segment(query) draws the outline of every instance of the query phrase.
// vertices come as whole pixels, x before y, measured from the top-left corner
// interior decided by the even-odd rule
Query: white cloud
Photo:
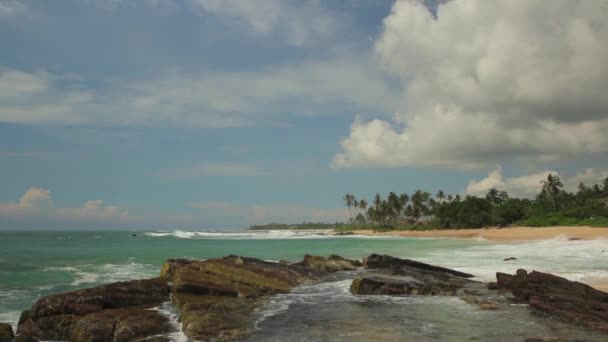
[[[546,179],[549,174],[559,175],[561,177],[565,190],[576,193],[578,184],[582,181],[589,186],[596,184],[602,184],[603,179],[608,176],[608,170],[588,168],[577,171],[575,175],[561,175],[557,172],[552,170],[548,170],[526,175],[514,177],[504,178],[501,167],[498,167],[492,171],[484,178],[480,180],[472,179],[464,191],[468,194],[483,196],[491,188],[495,188],[506,191],[513,197],[533,198],[541,189],[541,181]]]
[[[234,26],[238,28],[240,34],[249,33],[259,36],[277,36],[288,44],[297,46],[305,44],[335,33],[339,15],[330,13],[322,7],[319,1],[306,1],[302,2],[275,0],[258,0],[254,1],[242,0],[225,1],[221,0],[191,0],[200,10],[203,15],[217,15],[229,20],[227,26]]]
[[[608,99],[605,95],[608,88],[608,46],[608,24],[605,19],[608,8],[603,2],[592,0],[573,1],[557,0],[546,2],[518,0],[509,1],[453,0],[439,5],[436,19],[420,1],[401,0],[396,2],[390,15],[385,19],[383,32],[376,43],[375,50],[378,59],[388,72],[400,76],[407,88],[393,123],[379,120],[352,123],[350,136],[342,140],[342,152],[336,155],[332,164],[336,167],[393,167],[411,165],[424,165],[460,168],[479,168],[506,158],[521,158],[529,160],[555,161],[583,154],[608,153]]]
[[[95,125],[144,126],[170,125],[188,127],[231,127],[275,124],[281,121],[279,117],[287,115],[331,115],[337,111],[390,111],[396,107],[397,94],[377,68],[373,67],[366,58],[351,58],[341,54],[330,60],[276,66],[256,71],[232,72],[160,72],[153,79],[137,80],[112,80],[95,89],[88,88],[81,81],[43,72],[28,72],[7,69],[0,72],[0,122],[39,124],[72,124]]]
[[[0,218],[4,220],[13,220],[43,222],[43,224],[47,224],[59,222],[78,222],[85,223],[89,222],[102,223],[125,223],[129,220],[128,212],[123,208],[111,205],[105,205],[103,201],[99,200],[90,200],[85,202],[82,207],[70,208],[56,207],[53,202],[50,190],[42,188],[31,187],[21,197],[18,202],[0,202]]]
[[[12,17],[24,13],[27,9],[21,0],[0,0],[0,18],[5,17]]]

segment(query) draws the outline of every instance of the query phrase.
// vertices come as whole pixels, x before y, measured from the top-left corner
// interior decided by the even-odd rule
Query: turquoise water
[[[148,236],[157,233],[133,232],[0,232],[0,320],[15,323],[21,310],[28,308],[41,296],[117,281],[157,276],[163,261],[170,258],[190,258],[203,259],[220,257],[231,254],[238,254],[270,260],[300,260],[305,253],[320,255],[338,254],[358,258],[378,251],[395,255],[424,256],[433,251],[466,247],[479,243],[463,240],[419,240],[392,238],[355,238],[351,237],[329,238],[315,234],[298,236],[256,233],[242,237],[221,235],[212,237],[171,234],[163,236]]]
[[[299,261],[304,254],[324,255],[337,254],[351,258],[360,258],[375,252],[409,258],[457,269],[477,275],[479,280],[492,281],[496,271],[512,273],[518,268],[550,272],[575,280],[590,282],[608,279],[608,240],[570,241],[566,238],[524,243],[493,243],[486,241],[459,239],[425,239],[390,237],[329,236],[318,232],[190,232],[184,231],[162,232],[96,232],[0,232],[0,321],[15,324],[21,311],[28,308],[41,296],[118,281],[157,276],[163,261],[169,258],[189,258],[204,259],[236,254],[271,260]],[[384,340],[404,340],[405,335],[417,341],[487,339],[510,341],[512,336],[530,337],[540,333],[547,338],[565,336],[594,340],[594,336],[575,330],[551,328],[539,318],[531,318],[525,309],[512,308],[512,312],[493,313],[481,311],[452,298],[363,298],[350,295],[348,289],[350,282],[348,278],[337,282],[299,289],[292,294],[277,297],[261,315],[251,340],[302,341],[365,341],[374,340],[370,334],[382,334]],[[515,256],[518,260],[504,263],[504,258]]]

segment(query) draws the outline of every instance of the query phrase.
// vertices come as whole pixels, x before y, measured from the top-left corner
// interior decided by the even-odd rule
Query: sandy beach
[[[371,230],[362,230],[354,231],[354,233],[362,235],[379,236],[427,237],[432,238],[467,238],[484,239],[492,241],[525,241],[549,239],[559,237],[563,237],[588,240],[597,239],[608,239],[608,228],[580,227],[513,227],[509,228],[493,228],[471,229],[456,229],[442,230],[420,231],[402,231],[374,232]]]

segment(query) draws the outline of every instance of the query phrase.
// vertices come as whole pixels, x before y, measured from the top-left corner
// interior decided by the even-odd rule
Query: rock
[[[574,237],[570,237],[569,239],[568,237],[568,241],[575,241],[582,240],[582,238]]]
[[[386,255],[373,254],[364,259],[364,267],[367,269],[381,269],[392,270],[394,274],[407,274],[410,270],[414,270],[417,272],[422,273],[427,271],[433,273],[443,273],[465,278],[472,278],[474,275],[438,266],[431,265],[408,259],[401,259]]]
[[[9,342],[13,341],[14,335],[14,333],[11,325],[6,323],[0,323],[0,342]]]
[[[356,270],[357,268],[362,266],[362,262],[355,260],[346,259],[340,256],[336,255],[332,255],[326,258],[321,256],[314,256],[306,254],[301,262],[294,264],[295,265],[306,267],[313,269],[330,272],[345,271],[349,271]]]
[[[502,260],[505,261],[509,261],[518,260],[517,258],[513,257],[509,257]]]
[[[293,267],[259,260],[255,262],[248,258],[234,257],[229,258],[183,263],[178,267],[173,266],[170,279],[176,292],[212,296],[243,297],[256,297],[268,294],[285,293],[305,279],[301,274],[295,271]]]
[[[139,341],[151,336],[158,335],[172,331],[172,327],[168,319],[157,311],[132,308],[127,309],[115,309],[105,310],[92,314],[88,315],[81,319],[72,327],[69,341],[111,341],[118,342]]]
[[[182,306],[181,313],[181,318],[184,334],[191,338],[202,340],[230,341],[247,335],[250,325],[250,319],[254,310],[260,303],[253,299],[241,298],[224,298],[221,300],[213,299],[206,302],[202,298],[196,303],[189,303]]]
[[[22,313],[17,331],[19,335],[35,337],[39,339],[50,340],[64,340],[83,341],[98,335],[119,337],[113,333],[117,321],[100,320],[99,324],[95,325],[95,330],[83,330],[81,321],[90,322],[91,317],[105,317],[111,313],[118,313],[114,309],[136,308],[143,318],[148,316],[147,312],[155,312],[144,309],[159,305],[169,299],[169,289],[164,278],[156,278],[114,283],[93,288],[74,291],[42,298],[35,303],[31,310]],[[137,311],[127,311],[133,314]]]
[[[459,289],[479,283],[468,279],[472,275],[441,267],[426,264],[410,260],[378,255],[374,254],[364,260],[364,264],[367,269],[373,269],[375,272],[369,272],[355,278],[352,283],[350,289],[353,294],[364,295],[456,295]]]
[[[358,235],[354,232],[349,231],[346,231],[342,232],[338,232],[333,235],[341,236],[345,236]]]
[[[28,336],[19,335],[15,337],[14,342],[39,342],[39,340],[33,337],[29,336]]]
[[[168,260],[163,266],[161,274],[166,280],[173,284],[173,301],[179,310],[184,334],[193,339],[200,340],[230,341],[241,338],[249,332],[251,316],[256,308],[263,304],[265,296],[288,292],[294,287],[304,283],[315,281],[327,273],[297,265],[269,262],[257,259],[237,256],[229,256],[224,258],[201,261],[183,260]]]
[[[585,284],[568,280],[551,274],[534,271],[530,273],[520,268],[514,276],[502,273],[497,273],[496,288],[511,291],[518,302],[527,303],[532,310],[543,312],[570,322],[577,323],[595,330],[608,333],[608,293],[597,290]]]

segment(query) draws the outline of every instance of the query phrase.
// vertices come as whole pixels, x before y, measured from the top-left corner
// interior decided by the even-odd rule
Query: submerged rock
[[[10,342],[12,341],[14,337],[14,333],[11,325],[9,324],[4,323],[0,323],[0,342]]]
[[[595,330],[608,333],[608,293],[597,290],[592,287],[582,283],[576,282],[551,274],[534,271],[530,273],[520,268],[515,275],[497,273],[497,282],[489,285],[493,288],[510,290],[518,302],[527,303],[531,309],[558,317],[573,323],[577,323]]]
[[[340,256],[336,255],[332,255],[326,258],[321,256],[314,256],[306,254],[301,262],[294,264],[295,265],[302,266],[322,271],[332,272],[343,271],[350,271],[355,270],[363,265],[361,261],[357,260],[346,259]]]
[[[511,261],[518,260],[517,258],[513,257],[509,257],[502,260],[505,261]]]

